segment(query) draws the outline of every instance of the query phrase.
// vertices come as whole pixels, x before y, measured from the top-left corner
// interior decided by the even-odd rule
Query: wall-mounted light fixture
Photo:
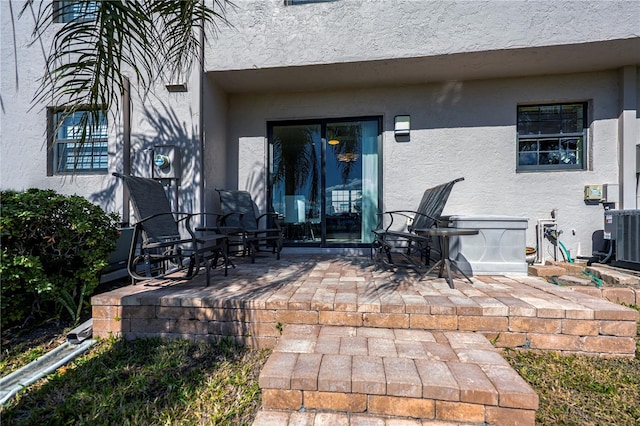
[[[331,139],[326,142],[330,145],[337,145],[341,142],[339,140],[335,139]]]
[[[396,137],[408,137],[410,134],[410,115],[400,115],[396,116],[395,115],[394,133]]]
[[[187,92],[187,86],[186,82],[181,84],[169,84],[165,85],[165,86],[168,91],[169,92],[173,93],[180,92]]]

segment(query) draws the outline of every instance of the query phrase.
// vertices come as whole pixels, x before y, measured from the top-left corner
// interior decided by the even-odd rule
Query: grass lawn
[[[260,403],[260,390],[258,386],[258,374],[268,355],[268,351],[251,351],[224,341],[219,344],[193,344],[186,341],[163,341],[159,339],[143,339],[128,341],[111,339],[100,341],[81,357],[20,393],[4,407],[0,408],[0,416],[3,425],[68,424],[103,425],[124,424],[139,425],[158,424],[251,425]]]
[[[85,354],[52,375],[29,387],[0,410],[2,425],[64,424],[197,425],[251,425],[260,403],[259,372],[268,355],[268,351],[253,351],[225,342],[218,344],[192,344],[185,341],[163,341],[159,339],[142,339],[134,341],[101,340]],[[541,425],[640,425],[640,333],[637,342],[639,348],[634,359],[607,359],[588,356],[561,356],[556,354],[509,350],[505,351],[506,360],[533,386],[540,398],[540,408],[537,413],[537,423]],[[5,375],[51,348],[52,338],[36,344],[5,345],[4,339],[0,364],[0,375]]]
[[[607,359],[588,356],[566,356],[549,353],[536,353],[529,351],[508,351],[505,357],[526,381],[534,388],[540,399],[540,407],[536,415],[537,424],[546,425],[640,425],[640,359],[637,354],[635,359]]]
[[[600,358],[582,355],[565,356],[552,353],[538,353],[531,351],[521,351],[507,350],[504,355],[507,360],[534,389],[540,398],[540,406],[536,416],[537,424],[544,425],[640,425],[640,322],[636,337],[636,351],[635,358]],[[640,306],[631,307],[640,311]]]

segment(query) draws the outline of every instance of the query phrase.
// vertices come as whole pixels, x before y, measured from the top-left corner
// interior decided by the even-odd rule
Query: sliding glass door
[[[272,207],[280,216],[287,243],[319,246],[367,244],[372,241],[371,230],[376,226],[379,192],[379,169],[380,119],[376,118],[273,123],[269,124],[270,144],[270,174]]]
[[[291,125],[274,125],[271,130],[270,150],[272,159],[271,172],[271,197],[273,210],[279,213],[285,230],[285,237],[287,242],[312,242],[321,237],[321,216],[322,204],[321,199],[322,141],[320,124],[293,124]]]

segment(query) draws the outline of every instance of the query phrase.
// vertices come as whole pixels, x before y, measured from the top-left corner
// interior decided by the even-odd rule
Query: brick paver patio
[[[473,276],[473,284],[457,279],[452,290],[443,278],[421,277],[410,271],[388,271],[373,266],[367,257],[285,256],[278,262],[273,257],[258,258],[254,265],[240,260],[227,278],[215,270],[211,286],[205,287],[204,276],[183,283],[160,282],[124,287],[92,298],[94,336],[102,337],[112,334],[131,338],[159,336],[200,341],[231,337],[255,348],[275,348],[260,377],[264,408],[256,419],[256,425],[269,424],[386,424],[391,416],[419,424],[426,421],[509,424],[533,424],[538,397],[495,351],[494,346],[611,356],[634,357],[637,311],[605,300],[550,284],[537,277]]]

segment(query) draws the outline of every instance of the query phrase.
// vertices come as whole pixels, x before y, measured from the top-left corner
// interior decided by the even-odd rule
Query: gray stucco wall
[[[584,185],[625,182],[626,191],[636,191],[635,177],[620,175],[621,149],[628,151],[639,143],[637,118],[632,124],[622,105],[638,87],[623,80],[619,67],[640,63],[640,3],[623,1],[471,1],[449,2],[410,0],[384,1],[342,0],[286,6],[282,0],[258,1],[241,0],[228,16],[233,28],[222,28],[208,53],[206,69],[229,95],[228,170],[237,168],[237,186],[252,191],[257,198],[265,196],[266,122],[274,120],[382,115],[383,119],[383,209],[415,208],[424,188],[462,175],[466,180],[455,188],[445,212],[455,214],[502,214],[528,217],[527,244],[535,245],[535,220],[549,218],[551,210],[558,209],[558,227],[564,231],[562,239],[574,255],[591,253],[591,233],[603,225],[603,207],[583,203]],[[568,101],[590,101],[589,170],[565,172],[516,173],[516,106],[520,103],[549,103]],[[392,132],[394,115],[411,114],[411,142],[396,142]],[[634,97],[632,110],[637,117],[638,99]],[[619,126],[624,115],[627,125]]]
[[[57,106],[54,101],[39,103],[32,102],[44,73],[45,55],[49,52],[52,32],[62,24],[53,24],[40,42],[32,43],[33,19],[29,11],[18,18],[23,2],[13,2],[13,11],[8,1],[0,1],[0,38],[1,42],[0,61],[0,188],[22,190],[33,187],[53,189],[64,194],[78,194],[110,211],[122,212],[122,192],[120,183],[110,172],[123,170],[123,124],[120,105],[115,106],[109,114],[109,172],[104,174],[75,174],[47,176],[47,108]],[[151,176],[151,154],[149,149],[158,144],[179,145],[182,155],[182,169],[181,190],[178,208],[182,210],[199,210],[202,179],[199,140],[200,131],[199,82],[198,70],[196,66],[183,81],[164,81],[159,75],[154,88],[149,92],[142,91],[136,82],[132,81],[131,122],[132,173],[141,176]],[[187,83],[187,93],[168,93],[164,83]]]
[[[205,77],[204,82],[203,126],[204,134],[203,168],[204,184],[205,211],[220,211],[218,194],[214,189],[237,186],[234,174],[228,165],[234,164],[228,161],[227,146],[228,96],[213,82]],[[230,180],[233,184],[227,184]]]
[[[150,149],[156,144],[178,144],[183,154],[180,210],[216,209],[216,186],[248,188],[264,208],[267,122],[287,119],[374,116],[383,117],[383,209],[414,208],[426,187],[463,175],[466,180],[455,187],[445,213],[505,214],[529,217],[528,244],[534,244],[534,222],[557,208],[564,241],[573,254],[589,254],[591,232],[602,226],[602,207],[583,204],[583,185],[624,182],[627,193],[635,183],[628,154],[640,141],[640,48],[640,1],[505,1],[339,0],[285,7],[283,0],[236,0],[226,14],[233,27],[221,26],[216,38],[210,38],[205,53],[204,97],[201,101],[198,69],[184,79],[190,91],[184,93],[168,93],[159,77],[154,93],[134,93],[132,101],[132,156],[134,174],[149,176]],[[52,188],[64,193],[82,195],[111,211],[121,210],[121,187],[111,175],[46,176],[46,108],[54,104],[32,105],[31,100],[43,71],[48,40],[31,46],[32,21],[26,17],[11,24],[9,2],[0,0],[0,89],[0,185],[1,189]],[[515,173],[515,132],[516,104],[556,102],[588,99],[592,105],[590,135],[590,170],[541,173]],[[110,117],[110,170],[122,170],[122,117],[114,115]],[[394,115],[411,114],[412,129],[410,142],[396,142],[392,133]],[[624,149],[625,155],[624,176],[619,172]],[[204,152],[200,152],[200,136],[203,131]]]
[[[232,27],[220,26],[219,37],[213,41],[207,57],[207,70],[231,70],[416,57],[446,55],[464,52],[474,52],[570,44],[631,38],[640,36],[640,5],[630,1],[441,1],[419,0],[341,0],[285,6],[283,0],[240,0],[235,2],[236,8],[227,8],[227,17]]]
[[[349,117],[378,115],[383,117],[383,172],[384,210],[415,209],[425,188],[462,176],[466,179],[455,187],[444,212],[450,214],[502,214],[529,218],[527,245],[535,245],[535,225],[537,219],[548,219],[552,210],[557,208],[559,228],[563,230],[562,240],[573,255],[591,253],[591,233],[603,226],[603,208],[599,205],[586,205],[583,200],[584,184],[616,183],[618,178],[618,96],[619,72],[606,72],[507,79],[449,82],[413,86],[346,91],[230,96],[229,125],[229,161],[238,163],[238,186],[264,198],[265,188],[265,141],[268,121],[325,117]],[[569,100],[589,100],[592,106],[590,132],[590,168],[583,171],[516,173],[516,108],[519,103],[534,102],[559,102]],[[411,114],[411,137],[409,142],[397,142],[393,135],[393,118],[399,114]]]

